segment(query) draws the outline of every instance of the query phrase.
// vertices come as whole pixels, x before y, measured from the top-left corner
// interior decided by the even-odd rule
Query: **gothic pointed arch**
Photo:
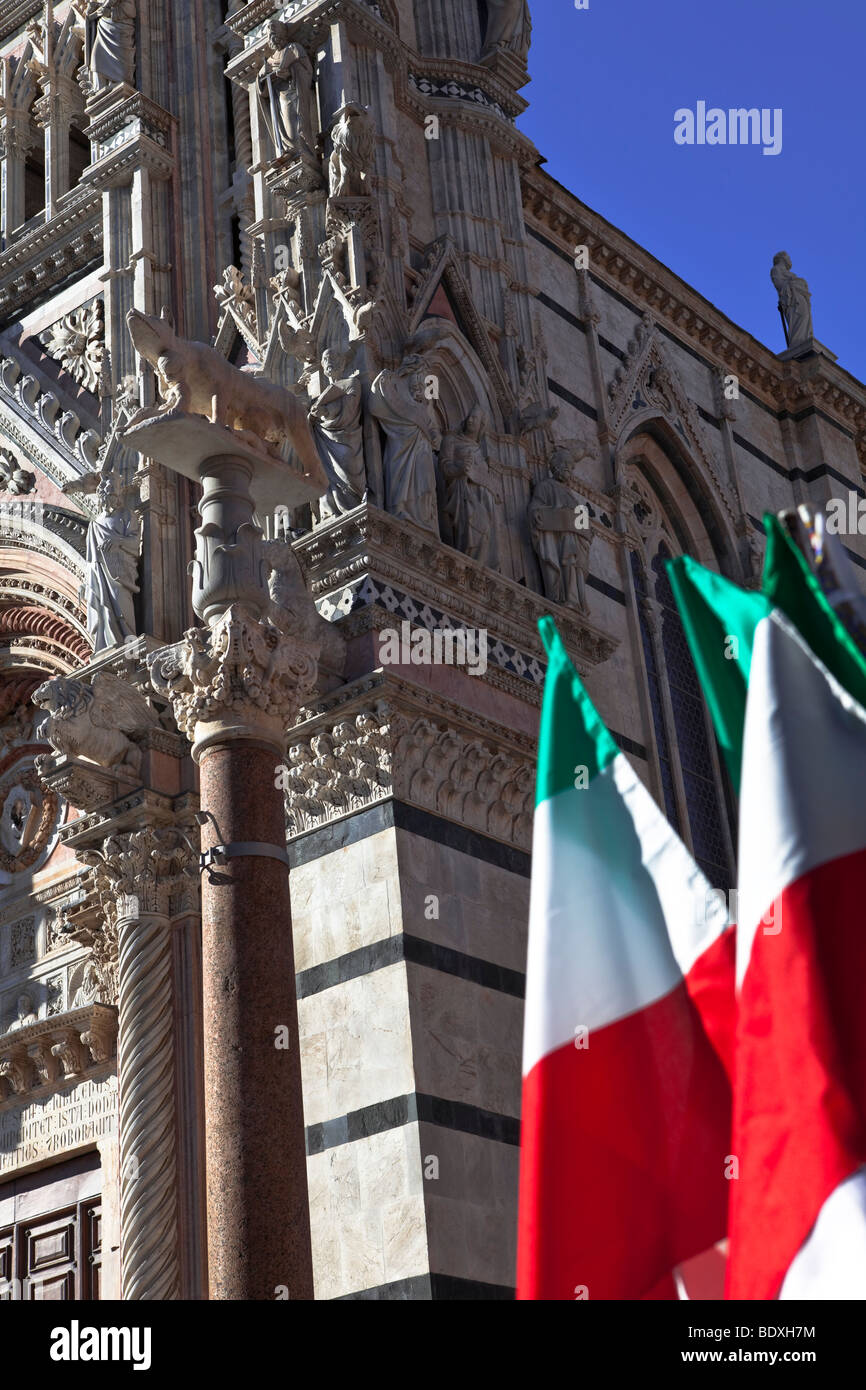
[[[712,550],[706,560],[736,579],[745,581],[736,530],[737,502],[725,470],[708,443],[703,425],[685,384],[667,352],[657,325],[650,314],[646,314],[638,325],[627,356],[610,382],[608,426],[614,441],[614,469],[618,480],[637,450],[649,439],[656,443],[659,453],[647,465],[655,489],[678,511],[692,515],[691,533],[708,536]]]
[[[503,433],[505,429],[500,400],[484,363],[471,343],[455,324],[448,319],[433,317],[425,320],[412,339],[409,351],[422,355],[437,380],[439,393],[436,410],[445,428],[458,428],[474,407],[480,404],[494,433]]]
[[[460,265],[456,247],[452,239],[446,236],[433,243],[428,249],[421,276],[415,288],[411,306],[410,330],[416,337],[423,333],[431,319],[451,319],[479,358],[493,388],[498,406],[498,413],[507,421],[518,405],[512,387],[491,342],[489,334],[473,300],[469,285]]]

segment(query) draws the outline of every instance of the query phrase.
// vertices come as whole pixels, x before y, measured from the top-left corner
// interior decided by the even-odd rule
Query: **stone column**
[[[0,198],[0,214],[2,221],[0,228],[0,238],[4,247],[8,246],[13,234],[25,221],[25,174],[26,158],[34,142],[28,112],[6,114],[0,123]]]
[[[121,1295],[124,1300],[173,1300],[181,1295],[177,1211],[177,1143],[175,1117],[173,985],[169,898],[178,881],[197,873],[197,852],[189,835],[175,828],[148,828],[108,837],[100,851],[79,852],[79,857],[95,869],[96,886],[104,911],[115,918],[118,944],[118,1056],[121,1240]]]
[[[209,1296],[229,1300],[312,1299],[311,1257],[301,1081],[284,810],[274,771],[284,756],[286,731],[316,683],[319,645],[308,637],[303,615],[285,613],[279,628],[269,618],[261,529],[254,523],[250,458],[222,454],[200,464],[203,485],[193,585],[194,610],[209,623],[148,659],[156,691],[171,699],[178,725],[193,741],[193,756],[201,767],[202,846],[206,865],[202,880],[202,950]]]
[[[83,122],[83,105],[80,91],[72,77],[62,73],[50,73],[45,83],[45,93],[35,104],[35,111],[39,125],[44,130],[45,146],[45,198],[46,220],[54,215],[58,199],[70,189],[70,126],[75,115]]]

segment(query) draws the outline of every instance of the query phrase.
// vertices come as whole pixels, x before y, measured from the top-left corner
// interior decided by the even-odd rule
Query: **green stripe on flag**
[[[763,592],[797,628],[813,652],[843,686],[862,706],[866,707],[866,660],[842,622],[831,606],[804,556],[777,517],[768,513],[763,517],[767,540],[762,582]]]
[[[707,569],[689,557],[684,556],[667,563],[667,570],[697,673],[712,717],[717,737],[735,789],[739,792],[747,689],[755,631],[760,621],[772,611],[772,603],[762,594],[741,589],[738,585]]]
[[[585,769],[588,782],[610,764],[619,752],[617,745],[598,714],[569,657],[552,617],[546,616],[538,624],[548,658],[540,725],[536,798],[536,805],[562,791],[575,787],[579,769]]]

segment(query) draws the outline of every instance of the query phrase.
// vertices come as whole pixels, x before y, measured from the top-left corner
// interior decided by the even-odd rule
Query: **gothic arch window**
[[[657,657],[646,601],[650,596],[646,574],[638,554],[632,550],[631,562],[634,587],[637,600],[638,618],[650,703],[650,707],[661,781],[662,797],[667,818],[676,830],[681,834],[681,822],[674,778],[673,757],[664,708],[664,672]]]
[[[45,154],[44,139],[40,138],[33,145],[27,155],[25,162],[24,189],[24,224],[44,213],[45,203]]]
[[[732,885],[725,831],[727,809],[720,791],[721,772],[714,759],[704,700],[665,566],[673,554],[663,541],[653,559],[654,595],[660,607],[661,640],[668,688],[673,715],[678,754],[694,857],[714,886],[729,889]]]
[[[679,550],[670,527],[646,486],[633,483],[633,535],[640,543],[630,557],[650,714],[659,772],[661,799],[667,818],[692,850],[694,857],[713,886],[727,890],[732,887],[731,820],[728,792],[705,704],[667,574],[666,564]]]

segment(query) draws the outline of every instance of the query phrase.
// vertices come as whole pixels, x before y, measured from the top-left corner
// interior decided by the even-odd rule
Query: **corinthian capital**
[[[94,886],[105,915],[113,921],[122,916],[143,913],[168,914],[170,897],[197,879],[199,851],[192,832],[174,827],[149,827],[145,829],[108,836],[100,850],[79,850],[78,857],[92,868]],[[135,911],[131,908],[130,899],[135,902]]]
[[[233,604],[208,628],[190,628],[182,641],[157,652],[147,659],[154,690],[171,700],[177,724],[194,742],[194,755],[207,743],[239,738],[262,739],[282,748],[285,731],[316,684],[320,643],[303,635],[287,636],[270,619],[259,620],[241,604]]]

